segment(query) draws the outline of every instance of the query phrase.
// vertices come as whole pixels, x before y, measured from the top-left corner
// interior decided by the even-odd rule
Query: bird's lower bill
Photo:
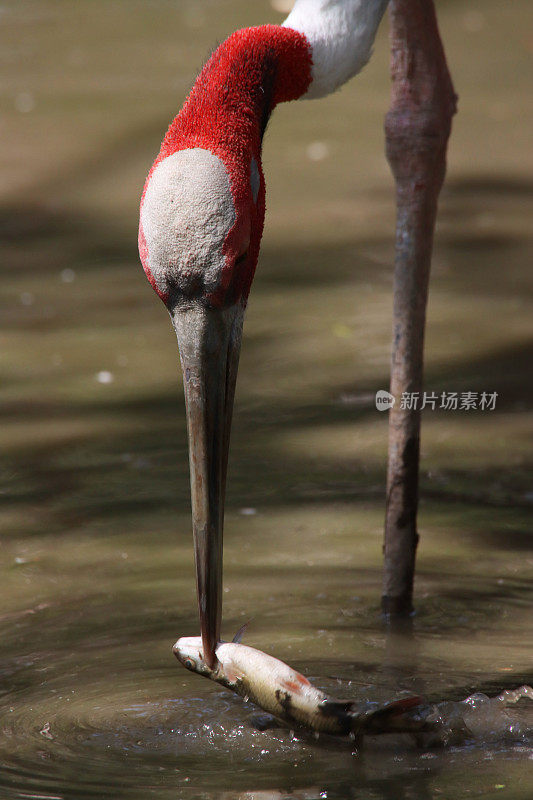
[[[240,350],[244,312],[241,304],[223,309],[213,309],[198,304],[185,307],[177,307],[170,312],[178,340],[183,377],[188,431],[192,512],[198,600],[204,660],[211,669],[216,663],[215,649],[220,637],[222,598],[222,556],[224,509],[227,465],[233,405]]]

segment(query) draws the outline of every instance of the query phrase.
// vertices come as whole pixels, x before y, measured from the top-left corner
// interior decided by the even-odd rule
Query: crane
[[[378,27],[389,0],[297,0],[283,25],[264,25],[236,31],[215,50],[203,68],[183,106],[169,127],[145,184],[140,207],[139,252],[146,275],[167,309],[177,337],[183,378],[188,434],[192,515],[198,601],[204,660],[212,668],[216,662],[215,649],[220,636],[222,577],[222,543],[227,465],[233,406],[245,310],[259,254],[265,211],[265,181],[261,160],[262,139],[272,111],[279,102],[324,97],[360,71],[369,58]]]

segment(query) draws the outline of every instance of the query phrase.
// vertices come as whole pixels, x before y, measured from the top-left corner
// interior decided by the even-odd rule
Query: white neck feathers
[[[370,58],[376,32],[389,0],[296,0],[295,5],[283,25],[304,34],[312,49],[313,66],[312,71],[312,81],[308,90],[304,97],[309,99],[321,97],[332,92],[360,71]]]

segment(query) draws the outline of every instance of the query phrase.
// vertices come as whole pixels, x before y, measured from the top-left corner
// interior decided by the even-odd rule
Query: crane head
[[[141,206],[139,238],[141,257],[148,278],[168,309],[178,340],[183,377],[188,429],[193,524],[200,623],[206,662],[212,669],[216,661],[215,649],[220,636],[222,568],[222,537],[226,473],[233,403],[245,307],[257,260],[264,217],[264,185],[259,165],[253,157],[240,171],[231,164],[229,170],[219,156],[207,149],[196,147],[179,150],[156,162],[148,178]]]
[[[369,48],[388,0],[298,0],[284,25],[267,25],[237,30],[211,54],[182,108],[169,127],[145,185],[141,206],[139,246],[142,263],[150,282],[168,308],[177,335],[184,382],[188,430],[197,584],[204,660],[211,670],[216,662],[215,650],[220,634],[222,565],[222,532],[228,447],[244,311],[256,266],[264,220],[265,190],[260,161],[261,143],[272,110],[280,102],[327,94],[353,75],[368,58]]]

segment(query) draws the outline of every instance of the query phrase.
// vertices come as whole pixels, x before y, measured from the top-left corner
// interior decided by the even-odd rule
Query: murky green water
[[[253,709],[208,682],[181,670],[170,650],[177,636],[197,633],[188,497],[185,425],[176,350],[168,319],[142,275],[135,244],[139,192],[163,132],[212,44],[239,26],[280,18],[266,2],[215,2],[12,0],[2,5],[0,20],[2,175],[0,202],[2,402],[0,522],[0,798],[369,798],[497,798],[529,800],[533,793],[533,722],[526,701],[507,713],[479,716],[474,739],[462,748],[422,749],[402,737],[369,740],[362,754],[346,743],[252,728]],[[533,386],[531,85],[533,9],[528,0],[514,0],[512,12],[496,0],[441,2],[438,7],[460,100],[437,238],[429,311],[426,384],[430,391],[498,391],[495,412],[427,412],[424,422],[417,613],[411,633],[391,636],[378,618],[387,422],[373,407],[374,392],[387,386],[390,332],[393,205],[389,173],[382,155],[381,121],[388,102],[387,41],[383,30],[373,62],[358,82],[325,101],[278,108],[264,144],[269,206],[262,255],[248,312],[236,407],[228,492],[224,624],[227,638],[250,617],[248,642],[287,661],[336,696],[388,699],[403,689],[421,693],[431,702],[499,691],[533,681],[531,531],[533,499],[531,443]]]

